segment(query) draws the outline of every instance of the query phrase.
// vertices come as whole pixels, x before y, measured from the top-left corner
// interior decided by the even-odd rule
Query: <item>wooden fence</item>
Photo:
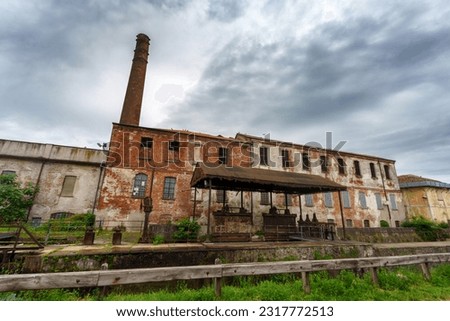
[[[303,284],[303,289],[306,293],[310,293],[309,273],[326,270],[330,271],[347,269],[356,270],[369,270],[374,284],[378,285],[378,277],[377,272],[378,268],[420,264],[424,278],[430,279],[429,264],[450,262],[450,253],[437,253],[435,254],[424,254],[403,256],[318,260],[252,263],[223,264],[217,259],[214,265],[174,267],[106,270],[104,265],[105,270],[74,272],[6,275],[0,275],[0,292],[23,290],[35,290],[59,288],[103,287],[108,286],[179,280],[206,279],[214,279],[215,291],[216,295],[221,296],[222,277],[297,273],[301,273]]]

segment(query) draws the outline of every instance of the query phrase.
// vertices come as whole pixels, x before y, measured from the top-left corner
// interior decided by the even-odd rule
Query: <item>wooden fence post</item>
[[[421,266],[422,273],[424,278],[428,281],[432,280],[431,279],[431,275],[429,269],[429,263],[428,263],[425,262],[420,264]]]
[[[373,286],[379,287],[378,269],[377,267],[371,267],[370,270],[372,282],[375,285]]]
[[[214,281],[215,295],[217,297],[221,297],[222,293],[222,278],[220,278],[216,277],[215,279],[214,277]],[[218,258],[216,258],[214,263],[217,265],[222,264],[221,260]]]
[[[301,272],[302,277],[303,289],[306,294],[310,294],[311,292],[311,287],[310,283],[309,272]]]

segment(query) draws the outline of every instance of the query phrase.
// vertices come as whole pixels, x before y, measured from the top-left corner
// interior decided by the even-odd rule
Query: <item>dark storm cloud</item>
[[[221,131],[231,135],[236,132],[246,132],[258,135],[269,132],[284,139],[304,143],[313,138],[303,136],[305,132],[316,131],[316,135],[322,137],[325,130],[337,130],[351,142],[347,147],[352,147],[358,152],[394,158],[414,152],[422,155],[428,150],[450,151],[448,139],[449,135],[450,119],[444,116],[450,99],[436,99],[435,94],[442,93],[447,97],[444,91],[450,81],[450,26],[436,23],[422,24],[422,19],[428,9],[422,4],[417,4],[409,8],[397,6],[395,11],[387,11],[381,17],[374,18],[367,14],[342,21],[334,21],[320,25],[307,36],[299,40],[288,35],[264,44],[258,37],[250,38],[246,35],[238,35],[231,41],[212,59],[195,91],[189,94],[185,102],[173,107],[176,111],[169,121],[174,127],[194,122],[197,129],[216,132]],[[396,96],[404,94],[406,100],[395,106]],[[442,162],[439,169],[443,172],[448,172],[448,165]],[[387,106],[404,111],[392,115]],[[420,100],[407,99],[408,95],[420,94]],[[365,113],[373,115],[373,120],[362,118]]]
[[[244,10],[245,4],[243,1],[225,0],[226,1],[210,0],[208,8],[208,14],[209,18],[223,22],[230,22],[234,20],[242,15]]]
[[[111,122],[117,121],[125,92],[136,33],[147,32],[152,40],[141,123],[146,127],[183,128],[215,134],[233,135],[237,132],[259,135],[270,133],[272,138],[300,143],[319,142],[324,146],[325,132],[332,131],[336,141],[345,140],[344,150],[396,159],[398,172],[408,171],[427,176],[427,168],[450,179],[446,156],[450,154],[448,109],[450,98],[447,87],[450,82],[450,13],[446,1],[373,1],[313,2],[182,0],[98,1],[13,1],[0,3],[0,89],[1,105],[0,134],[5,138],[96,146],[95,141],[108,140]]]

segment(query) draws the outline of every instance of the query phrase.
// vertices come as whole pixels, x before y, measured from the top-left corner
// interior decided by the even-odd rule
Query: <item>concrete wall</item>
[[[29,219],[38,218],[45,220],[49,219],[51,214],[59,212],[84,213],[94,209],[97,187],[101,182],[102,164],[106,159],[106,155],[100,150],[35,143],[0,140],[0,172],[7,171],[14,171],[18,179],[23,185],[30,183],[37,185],[39,190],[29,214]],[[75,183],[72,194],[65,196],[61,193],[65,176],[75,176]]]

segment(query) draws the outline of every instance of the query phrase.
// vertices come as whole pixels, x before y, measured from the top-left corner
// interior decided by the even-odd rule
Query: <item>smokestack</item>
[[[120,123],[122,124],[139,126],[141,110],[145,79],[150,38],[146,35],[141,33],[136,36],[136,45],[126,93],[121,114]]]

